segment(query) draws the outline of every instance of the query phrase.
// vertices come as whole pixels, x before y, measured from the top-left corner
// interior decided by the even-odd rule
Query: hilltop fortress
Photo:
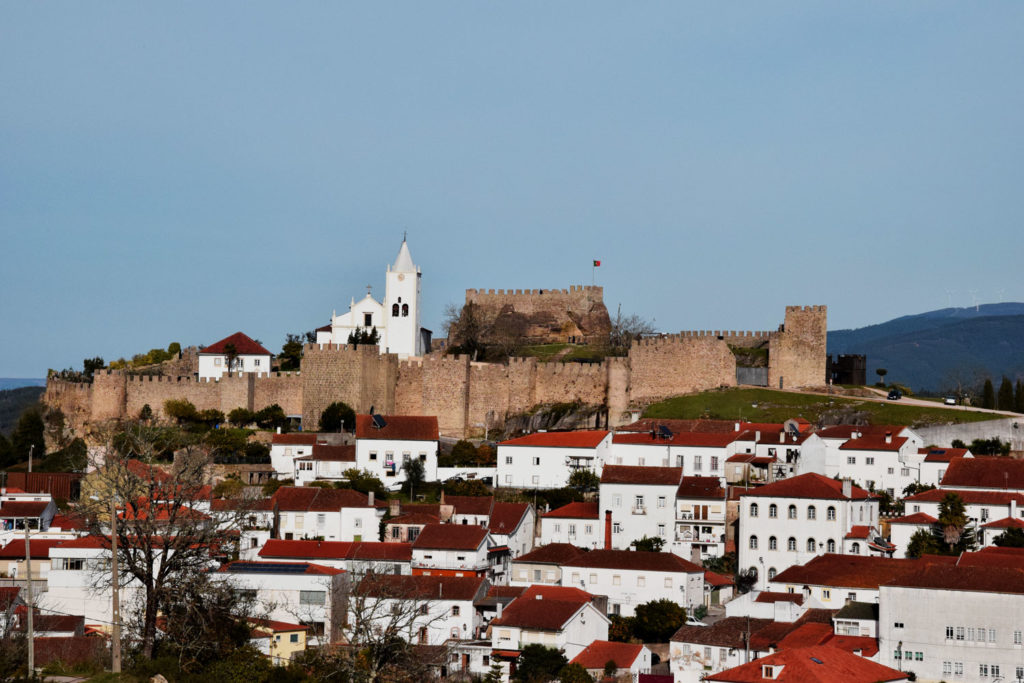
[[[436,352],[403,360],[374,346],[353,347],[331,343],[306,345],[300,372],[225,375],[218,380],[197,380],[194,375],[146,376],[107,370],[96,372],[92,383],[77,383],[55,378],[48,380],[44,402],[63,411],[68,425],[81,434],[105,420],[136,417],[146,404],[159,416],[167,399],[188,399],[200,409],[217,409],[226,413],[238,406],[254,410],[277,403],[290,415],[301,415],[305,430],[317,430],[321,413],[332,402],[342,400],[361,413],[373,406],[380,413],[437,415],[442,435],[463,437],[502,427],[507,417],[529,411],[540,404],[572,402],[604,407],[611,427],[629,420],[629,410],[675,395],[737,384],[737,359],[730,347],[767,348],[767,387],[820,386],[825,383],[827,313],[826,306],[787,306],[784,321],[775,332],[694,331],[638,340],[624,357],[608,358],[599,363],[538,362],[536,358],[512,358],[506,363],[473,363],[468,356]],[[577,297],[589,303],[588,312],[604,309],[600,288],[575,287],[569,290],[530,290],[513,292],[515,311],[528,316],[550,308],[552,299]],[[466,299],[488,304],[487,297],[511,296],[469,291]],[[576,324],[585,338],[590,328]]]
[[[529,344],[562,343],[599,343],[607,340],[611,329],[611,321],[603,300],[603,288],[596,286],[573,286],[568,289],[487,290],[467,289],[464,309],[458,325],[464,325],[470,306],[482,329],[482,341],[489,343],[500,342],[505,337]]]

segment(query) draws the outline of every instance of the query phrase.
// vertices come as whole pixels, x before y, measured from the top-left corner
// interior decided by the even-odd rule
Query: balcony
[[[632,507],[632,515],[646,515],[646,507],[642,506],[637,507]]]

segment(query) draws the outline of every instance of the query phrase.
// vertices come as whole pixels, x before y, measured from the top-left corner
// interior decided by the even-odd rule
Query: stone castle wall
[[[603,287],[576,285],[566,289],[488,290],[466,289],[466,304],[475,306],[483,340],[490,343],[502,343],[507,337],[530,343],[598,342],[606,340],[611,329],[611,322],[603,300]],[[465,321],[461,320],[452,331],[456,335]]]
[[[498,289],[466,289],[466,304],[473,303],[483,308],[497,310],[510,305],[518,312],[528,315],[544,312],[563,312],[567,310],[588,310],[594,303],[603,303],[603,287],[575,285],[567,289]]]
[[[620,424],[628,409],[676,395],[736,384],[736,360],[728,346],[769,346],[769,382],[772,387],[820,386],[825,379],[826,306],[787,307],[785,321],[779,332],[690,332],[636,341],[625,358],[609,358],[600,363],[539,363],[536,358],[510,358],[507,364],[471,362],[468,356],[433,354],[400,362],[394,354],[380,354],[375,346],[305,345],[301,373],[252,374],[200,381],[191,377],[131,376],[119,371],[99,371],[91,385],[49,379],[44,402],[63,411],[72,427],[113,418],[137,416],[146,403],[160,416],[166,399],[188,399],[200,409],[214,408],[227,413],[238,406],[254,410],[277,403],[289,414],[301,414],[306,430],[318,429],[321,412],[333,401],[344,401],[362,414],[372,406],[378,413],[437,415],[441,434],[463,436],[502,426],[507,415],[521,414],[540,404],[573,402],[606,407],[611,425]]]

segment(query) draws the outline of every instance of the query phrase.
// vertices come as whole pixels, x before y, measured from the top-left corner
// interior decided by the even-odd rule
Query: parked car
[[[707,626],[706,623],[698,619],[692,615],[688,615],[686,619],[685,626]]]
[[[887,400],[900,400],[902,397],[902,392],[896,389],[893,389],[888,393]]]
[[[952,396],[946,396],[944,399],[944,404],[947,405],[957,405],[957,401],[956,397]]]

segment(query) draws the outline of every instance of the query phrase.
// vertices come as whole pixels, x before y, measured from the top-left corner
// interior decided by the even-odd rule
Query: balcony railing
[[[642,506],[632,507],[632,514],[637,515],[646,515],[646,508]]]

